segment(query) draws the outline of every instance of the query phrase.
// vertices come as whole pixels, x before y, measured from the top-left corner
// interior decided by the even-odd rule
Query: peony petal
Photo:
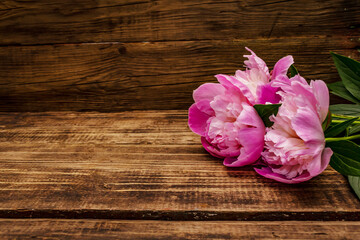
[[[224,165],[230,167],[238,167],[248,165],[253,163],[257,161],[261,155],[264,147],[264,142],[265,128],[264,124],[253,107],[245,103],[242,103],[243,109],[236,121],[240,124],[249,126],[239,130],[238,135],[239,142],[241,146],[240,153],[237,159],[235,160],[232,158],[228,158],[224,160]]]
[[[205,150],[209,152],[212,156],[219,158],[223,158],[223,156],[219,155],[219,151],[218,151],[207,141],[205,137],[201,137],[201,142]]]
[[[318,103],[316,98],[311,88],[307,83],[303,83],[296,81],[291,83],[291,92],[295,94],[298,97],[295,99],[299,100],[295,103],[299,108],[302,107],[312,108],[314,112],[318,112]]]
[[[264,177],[275,180],[279,182],[290,184],[294,184],[306,181],[311,179],[314,176],[310,176],[310,174],[308,173],[303,174],[295,178],[291,179],[289,179],[282,175],[275,173],[268,167],[264,167],[260,169],[259,168],[255,168],[255,170],[256,172]]]
[[[232,164],[237,161],[237,158],[232,157],[228,157],[224,159],[223,164],[224,166],[231,167],[237,167],[233,165]]]
[[[322,153],[317,154],[316,157],[314,157],[313,161],[308,165],[307,169],[311,176],[316,176],[323,172],[327,167],[329,165],[330,159],[333,153],[333,152],[330,148],[327,148],[323,149]]]
[[[322,172],[321,169],[321,164],[322,158],[321,160],[321,155],[323,154],[319,153],[318,154],[314,156],[311,162],[307,165],[307,169],[311,176],[316,176]]]
[[[206,129],[207,125],[207,121],[211,116],[199,110],[195,103],[189,108],[189,113],[188,124],[191,130],[195,133],[201,136],[205,136]]]
[[[318,141],[321,145],[324,141],[324,134],[323,132],[321,123],[317,115],[312,109],[308,108],[300,108],[302,109],[298,109],[297,113],[293,120],[292,121],[291,125],[299,137],[305,141]]]
[[[243,56],[249,59],[247,60],[245,60],[244,63],[248,69],[257,69],[265,73],[268,79],[269,78],[270,78],[269,70],[265,62],[260,58],[251,50],[249,48],[245,47],[245,49],[251,53],[251,55],[245,55]]]
[[[264,133],[265,135],[264,129],[260,128],[244,128],[239,131],[239,141],[242,146],[239,157],[235,161],[232,159],[225,159],[223,165],[230,167],[239,167],[251,164],[257,161],[260,157],[264,147]]]
[[[265,126],[262,120],[254,108],[246,103],[243,103],[242,105],[243,109],[236,121],[242,124],[252,126],[252,127],[256,127],[260,129],[260,131],[264,132],[265,130]]]
[[[271,86],[271,83],[268,84],[264,85],[258,87],[257,92],[258,99],[257,103],[260,104],[265,104],[270,103],[275,104],[280,102],[281,98],[281,96],[276,93],[281,89],[274,87]]]
[[[202,137],[201,140],[202,144],[206,151],[207,151],[213,156],[218,158],[231,157],[238,156],[240,151],[238,149],[233,151],[229,150],[223,150],[221,151],[217,149],[208,142],[205,137]]]
[[[219,75],[215,75],[215,76],[220,84],[227,89],[230,89],[234,87],[233,81],[234,81],[231,76],[230,76],[223,74],[217,74]]]
[[[271,79],[274,80],[279,76],[281,75],[286,76],[287,73],[289,68],[294,62],[293,58],[290,54],[289,56],[284,57],[279,60],[275,65],[273,69]]]
[[[276,79],[275,79],[271,81],[271,85],[274,87],[279,87],[283,91],[290,93],[294,92],[292,86],[292,84],[296,82],[301,84],[308,85],[305,79],[298,74],[293,77],[289,79],[286,75],[277,75]]]
[[[250,104],[256,104],[256,100],[255,97],[249,88],[246,83],[247,81],[248,80],[244,81],[242,80],[244,76],[245,78],[247,77],[242,75],[246,75],[243,71],[237,70],[235,74],[237,81],[235,84],[241,91],[246,98],[252,103]]]
[[[311,81],[310,86],[312,87],[313,91],[314,94],[318,104],[319,109],[319,113],[321,121],[322,122],[325,120],[328,113],[329,103],[329,91],[326,85],[323,81],[319,80],[315,80],[317,81]]]
[[[323,151],[321,161],[321,168],[320,173],[324,171],[327,167],[328,166],[332,155],[333,155],[333,151],[329,148],[325,148]]]
[[[203,112],[211,116],[213,116],[215,113],[213,109],[211,108],[210,101],[206,100],[203,100],[199,101],[195,103],[198,109]]]
[[[212,101],[213,100],[215,96],[219,95],[224,94],[225,90],[225,89],[221,84],[215,83],[206,83],[204,84],[203,84],[195,90],[194,89],[193,95],[193,99],[197,102],[204,100]]]
[[[247,97],[254,99],[249,89],[237,79],[235,77],[222,74],[218,74],[220,75],[215,75],[215,76],[219,82],[226,90],[226,95],[232,95],[237,96],[240,100],[241,102],[245,102],[250,103],[248,98]],[[243,94],[246,93],[246,95]]]

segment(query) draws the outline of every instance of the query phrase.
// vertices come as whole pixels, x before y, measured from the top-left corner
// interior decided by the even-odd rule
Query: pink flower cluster
[[[205,149],[213,156],[224,159],[224,165],[230,167],[238,167],[252,164],[257,165],[255,169],[262,176],[286,183],[298,183],[308,180],[322,172],[328,166],[332,153],[331,149],[325,147],[325,138],[322,128],[322,124],[328,114],[329,100],[329,93],[325,83],[321,80],[311,81],[309,85],[299,74],[291,78],[287,76],[288,69],[293,63],[293,56],[286,56],[278,61],[270,73],[265,62],[249,49],[245,48],[252,54],[244,56],[249,59],[245,61],[246,71],[237,70],[234,76],[222,75],[215,75],[219,83],[205,83],[193,92],[194,103],[189,110],[189,127],[195,133],[201,136],[201,141]],[[272,127],[266,128],[262,120],[253,106],[257,104],[275,104],[280,103],[281,105],[276,116],[272,115],[270,119],[273,123]]]

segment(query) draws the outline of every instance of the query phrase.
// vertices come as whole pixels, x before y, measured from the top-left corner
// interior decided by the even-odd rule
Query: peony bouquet
[[[322,80],[312,80],[308,82],[300,75],[294,65],[293,56],[286,56],[279,60],[270,72],[265,62],[252,51],[246,47],[250,54],[246,55],[245,70],[237,70],[234,76],[220,74],[215,76],[219,83],[206,83],[202,85],[193,92],[194,103],[189,109],[189,127],[195,133],[201,136],[202,145],[212,156],[223,159],[223,164],[228,167],[239,167],[247,165],[253,166],[256,172],[264,177],[285,183],[298,183],[306,181],[318,175],[326,169],[329,164],[337,171],[349,177],[350,184],[360,198],[360,148],[359,144],[360,136],[360,69],[360,63],[349,58],[333,53],[332,55],[342,81],[326,85]],[[335,94],[355,104],[341,104],[329,106],[329,88]]]

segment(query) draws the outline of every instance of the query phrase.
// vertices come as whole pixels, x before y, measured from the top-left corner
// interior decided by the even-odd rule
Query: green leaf
[[[360,100],[360,63],[354,60],[344,56],[336,54],[332,52],[331,54],[333,58],[336,67],[340,76],[345,87],[356,99]]]
[[[331,148],[333,152],[331,159],[330,164],[335,170],[344,175],[360,176],[360,146],[350,141],[340,141],[336,142],[326,142],[326,146]]]
[[[290,77],[293,77],[298,74],[298,72],[294,65],[292,64],[289,69],[290,71]]]
[[[327,84],[328,88],[330,89],[332,94],[336,95],[354,103],[360,104],[360,101],[353,96],[345,87],[343,83],[344,82],[338,81],[340,82],[330,83],[332,84]]]
[[[353,125],[355,126],[351,126],[349,129],[349,130],[348,134],[351,135],[355,134],[356,133],[360,132],[360,125]]]
[[[360,200],[360,177],[358,176],[348,176],[348,180],[350,184],[350,185]]]
[[[266,127],[271,127],[273,124],[274,123],[270,121],[269,118],[272,115],[276,115],[281,104],[265,104],[267,105],[261,104],[257,104],[255,105],[254,106],[255,110],[256,110],[263,121]]]
[[[324,132],[326,138],[329,137],[335,137],[341,133],[346,130],[346,128],[350,126],[352,123],[358,119],[358,117],[354,117],[356,118],[353,118],[338,124],[326,130],[325,133]]]
[[[324,132],[331,124],[332,116],[331,117],[331,113],[329,110],[328,113],[326,117],[326,118],[322,124],[322,128]]]
[[[338,104],[334,105],[330,105],[329,109],[333,114],[351,116],[356,117],[356,116],[360,117],[360,105],[352,104]]]

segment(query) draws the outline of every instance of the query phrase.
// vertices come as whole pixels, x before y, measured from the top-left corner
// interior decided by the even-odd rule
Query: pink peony
[[[240,70],[236,71],[235,76],[230,79],[232,83],[240,88],[242,92],[248,99],[251,104],[255,104],[278,103],[280,100],[280,96],[276,93],[279,89],[277,87],[273,87],[270,82],[282,77],[286,76],[289,67],[293,64],[293,60],[292,56],[288,56],[284,57],[278,61],[275,65],[273,70],[270,75],[269,70],[266,64],[261,58],[257,57],[255,53],[249,49],[245,48],[252,54],[250,55],[243,55],[249,59],[244,62],[246,68],[245,72]]]
[[[216,76],[220,84],[208,83],[202,85],[194,91],[193,97],[196,102],[189,108],[189,125],[192,131],[202,136],[202,143],[205,149],[215,157],[224,158],[224,165],[231,167],[237,167],[247,165],[255,162],[261,155],[264,145],[265,126],[256,111],[252,106],[255,104],[278,103],[281,97],[276,93],[279,89],[278,87],[273,87],[270,82],[282,77],[286,76],[287,71],[293,62],[292,56],[288,56],[281,59],[277,62],[271,74],[264,61],[248,48],[246,48],[252,55],[243,55],[249,59],[244,62],[246,69],[245,71],[238,70],[234,76],[220,75]]]
[[[201,140],[204,147],[210,154],[216,157],[223,158],[225,166],[237,167],[247,165],[255,162],[261,155],[264,145],[264,141],[265,127],[261,119],[246,97],[243,94],[238,87],[233,84],[232,77],[224,75],[216,75],[220,84],[212,83],[207,83],[202,85],[194,91],[193,96],[195,103],[189,108],[189,118],[188,123],[191,130],[201,136]]]
[[[310,85],[301,76],[297,75],[290,79],[283,77],[273,82],[272,86],[282,88],[279,93],[282,97],[281,106],[276,116],[273,116],[269,119],[274,122],[273,126],[266,130],[265,141],[265,150],[262,154],[264,163],[266,166],[256,170],[260,175],[285,183],[297,183],[306,181],[321,173],[328,165],[333,151],[329,148],[325,148],[325,140],[322,128],[322,123],[327,116],[329,104],[329,93],[325,83],[321,80],[311,81]]]

